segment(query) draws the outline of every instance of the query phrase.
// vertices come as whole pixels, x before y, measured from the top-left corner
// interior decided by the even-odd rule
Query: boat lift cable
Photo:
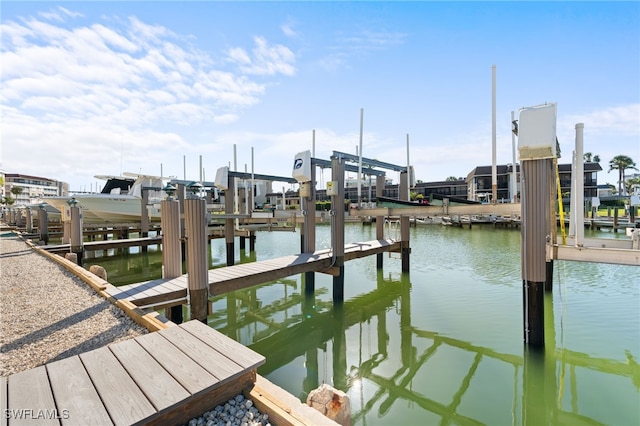
[[[557,190],[558,204],[560,224],[562,241],[562,245],[566,245],[566,234],[565,227],[564,212],[562,198],[562,194],[559,175],[559,169],[557,161],[555,161],[556,182]]]

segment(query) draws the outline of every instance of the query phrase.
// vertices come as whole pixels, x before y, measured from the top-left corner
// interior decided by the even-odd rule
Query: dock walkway
[[[119,425],[150,424],[173,424],[184,423],[249,388],[256,382],[256,369],[266,361],[264,357],[198,321],[190,321],[183,324],[83,353],[5,377],[0,377],[0,408],[3,414],[0,424],[20,425],[25,424],[60,425],[110,424]]]
[[[208,270],[209,291],[210,295],[214,296],[302,273],[314,271],[332,273],[332,252],[329,248],[309,253],[304,253],[267,260],[247,263]],[[160,279],[116,287],[110,285],[104,290],[117,300],[127,300],[140,307],[171,305],[186,303],[188,282],[188,278],[186,274],[176,278],[166,279]],[[383,239],[349,244],[345,244],[345,261],[385,252],[400,252],[401,241]]]

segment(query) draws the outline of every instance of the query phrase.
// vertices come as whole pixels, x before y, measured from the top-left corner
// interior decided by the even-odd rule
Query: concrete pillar
[[[197,319],[206,323],[208,312],[208,253],[207,246],[208,240],[206,218],[206,201],[198,198],[185,199],[185,220],[187,244],[187,263],[188,285],[191,309],[191,319]]]

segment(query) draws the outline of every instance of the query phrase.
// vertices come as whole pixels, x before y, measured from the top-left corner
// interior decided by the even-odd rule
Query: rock
[[[106,281],[107,281],[107,273],[104,267],[103,267],[99,265],[91,265],[89,269],[90,272],[102,279]]]
[[[78,264],[78,260],[77,253],[66,253],[64,257],[68,260],[76,264]]]
[[[350,413],[350,402],[349,398],[345,393],[334,388],[327,384],[323,384],[322,386],[310,392],[307,400],[307,404],[320,412],[328,418],[344,426],[350,426],[351,422]]]

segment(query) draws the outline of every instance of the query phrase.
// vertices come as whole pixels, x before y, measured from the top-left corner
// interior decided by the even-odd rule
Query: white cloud
[[[254,37],[255,46],[252,50],[250,56],[244,49],[238,48],[230,49],[228,53],[229,61],[237,64],[242,72],[247,74],[262,75],[270,75],[281,74],[290,76],[295,74],[296,70],[294,65],[295,61],[295,55],[288,47],[281,45],[277,45],[271,46],[264,37]]]
[[[331,52],[318,61],[319,66],[328,71],[334,72],[339,68],[348,66],[350,58],[373,54],[373,52],[382,51],[404,43],[407,34],[399,32],[393,32],[380,30],[376,31],[367,29],[356,32],[347,34],[336,34],[336,43],[330,48]]]
[[[272,75],[276,74],[293,75],[295,55],[283,45],[272,45],[259,37],[248,61],[241,76],[213,64],[226,64],[186,42],[188,38],[159,25],[150,25],[135,17],[121,19],[112,17],[100,23],[67,21],[80,15],[62,7],[38,16],[1,22],[0,31],[2,39],[0,58],[2,65],[1,119],[0,134],[3,142],[2,165],[9,172],[28,173],[74,182],[81,176],[119,173],[121,144],[133,166],[130,171],[192,152],[196,143],[188,138],[209,139],[197,126],[226,125],[237,120],[242,110],[259,102],[266,89],[266,83],[253,81],[248,74]]]

